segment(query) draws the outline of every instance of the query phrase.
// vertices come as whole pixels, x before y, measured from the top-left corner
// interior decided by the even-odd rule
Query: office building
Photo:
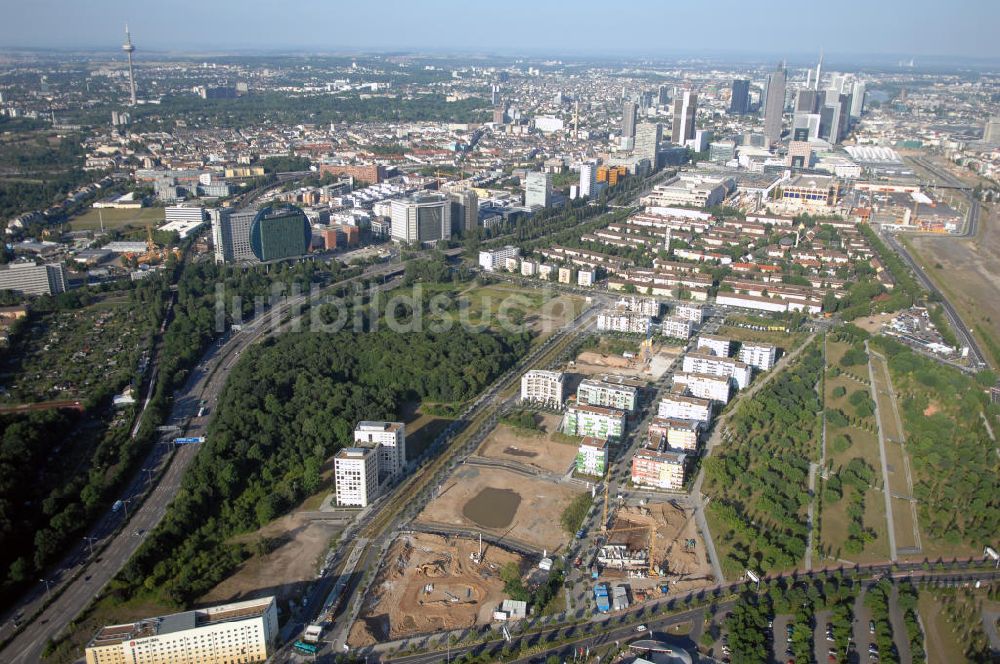
[[[724,404],[728,403],[730,394],[730,378],[724,377],[682,372],[673,373],[672,382],[673,386],[679,387],[687,394],[694,397],[720,402]]]
[[[460,234],[478,228],[479,212],[478,197],[474,190],[470,188],[458,191],[454,191],[448,194],[451,204],[451,234]]]
[[[638,158],[643,159],[648,159],[653,170],[656,170],[658,163],[658,153],[659,145],[662,139],[662,125],[658,123],[654,123],[644,122],[637,125],[636,129],[633,155]]]
[[[860,118],[864,111],[864,106],[866,91],[866,83],[856,80],[852,85],[850,97],[851,97],[850,116],[853,119]]]
[[[766,142],[769,146],[780,141],[782,130],[782,121],[785,104],[786,74],[783,64],[769,75],[764,106],[764,134]]]
[[[376,448],[351,447],[342,449],[334,456],[334,474],[337,505],[342,506],[367,507],[378,495],[378,452]]]
[[[717,163],[726,163],[736,158],[736,144],[732,141],[714,141],[709,144],[709,161]]]
[[[68,279],[65,268],[60,264],[14,263],[5,268],[0,268],[0,290],[8,290],[25,295],[52,295],[66,292]]]
[[[551,193],[552,183],[551,174],[540,172],[531,172],[526,175],[525,190],[525,206],[530,208],[536,206],[540,206],[547,209],[551,204]]]
[[[254,263],[258,261],[252,250],[250,240],[251,228],[257,215],[257,211],[253,209],[236,211],[231,208],[218,208],[210,210],[215,257],[216,263]]]
[[[668,394],[659,401],[657,415],[663,418],[693,420],[701,422],[707,425],[711,419],[711,403],[708,399],[672,394]]]
[[[683,361],[683,371],[687,373],[693,373],[728,377],[734,380],[738,389],[743,389],[750,383],[752,376],[752,371],[750,367],[741,361],[725,357],[719,357],[707,354],[691,352],[685,355]]]
[[[623,436],[625,429],[625,412],[615,409],[579,404],[571,404],[567,409],[564,415],[562,425],[563,432],[569,435],[582,436],[589,436],[613,441],[617,441]]]
[[[576,459],[576,471],[583,474],[600,477],[604,475],[607,466],[608,454],[608,443],[607,439],[601,439],[587,436],[581,441]]]
[[[202,223],[205,219],[205,211],[203,207],[199,206],[187,206],[180,205],[176,206],[169,206],[164,209],[165,215],[165,223],[179,221],[195,223],[194,222]]]
[[[721,357],[728,357],[730,353],[731,343],[729,339],[712,335],[706,335],[702,334],[697,341],[696,349],[705,349],[712,354]]]
[[[686,458],[685,453],[670,451],[657,451],[641,449],[634,454],[632,462],[631,477],[633,484],[641,486],[647,486],[664,490],[679,490],[683,488],[685,474],[684,469]]]
[[[774,345],[751,342],[744,342],[741,346],[738,355],[738,359],[742,362],[753,367],[766,371],[771,369],[774,365],[776,358],[777,349]]]
[[[560,372],[540,370],[532,370],[527,372],[522,376],[520,397],[522,401],[560,409],[563,403],[565,386],[564,381],[564,374]]]
[[[492,250],[481,250],[479,253],[479,264],[482,269],[489,272],[495,271],[499,268],[505,268],[507,259],[512,258],[518,258],[520,255],[520,248],[508,245],[501,248]]]
[[[985,125],[982,139],[985,143],[994,144],[1000,144],[1000,116],[990,118]]]
[[[604,407],[627,411],[634,411],[637,405],[638,390],[634,386],[594,379],[585,379],[579,384],[576,395],[578,404]]]
[[[686,340],[691,337],[693,329],[693,324],[691,320],[675,316],[664,319],[660,325],[661,335],[665,337],[676,339]]]
[[[429,194],[411,198],[391,200],[391,236],[393,240],[400,242],[424,244],[449,239],[451,231],[451,203],[445,196],[438,194]]]
[[[592,162],[585,162],[580,165],[579,197],[592,197],[596,195],[597,191],[597,173],[598,167],[596,163]]]
[[[377,453],[378,473],[384,477],[395,478],[401,476],[406,466],[405,424],[398,422],[362,421],[357,424],[354,433],[354,441],[357,447],[377,447]]]
[[[626,101],[623,105],[623,113],[621,129],[623,138],[633,138],[635,135],[638,111],[637,103],[630,101]]]
[[[737,79],[732,82],[730,107],[728,112],[733,115],[745,115],[749,113],[750,105],[750,81],[745,79]]]
[[[840,183],[835,177],[796,175],[786,182],[781,189],[783,203],[801,208],[832,207],[836,205],[840,198],[841,188]]]
[[[674,144],[683,145],[688,141],[695,139],[695,121],[697,105],[697,94],[689,90],[684,90],[681,95],[674,100],[673,111],[673,121],[671,139]]]
[[[261,598],[146,619],[131,623],[107,626],[98,631],[85,649],[86,664],[221,664],[266,662],[274,653],[279,628],[275,596]]]
[[[732,178],[684,172],[654,186],[651,193],[641,199],[642,204],[647,206],[660,207],[690,206],[704,208],[722,204],[724,200],[731,190],[735,188],[735,182]]]
[[[274,206],[262,208],[256,215],[250,229],[250,248],[257,261],[264,262],[300,256],[309,252],[312,239],[311,225],[304,212],[298,207],[286,203]]]
[[[824,104],[820,110],[819,138],[827,141],[832,144],[839,144],[847,135],[849,128],[849,116],[851,104],[849,96],[830,90],[826,90]]]

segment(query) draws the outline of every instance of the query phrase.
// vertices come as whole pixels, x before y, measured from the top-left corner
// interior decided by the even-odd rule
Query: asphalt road
[[[940,290],[936,287],[923,269],[893,234],[883,233],[882,237],[892,249],[898,253],[911,269],[922,286],[930,292],[936,294],[939,298],[943,309],[957,335],[962,343],[969,348],[970,359],[981,366],[986,366],[985,355],[967,327],[963,323],[957,311]]]
[[[177,427],[177,432],[164,436],[167,442],[156,445],[156,464],[169,463],[150,495],[135,510],[130,503],[137,502],[151,475],[140,472],[121,497],[125,507],[103,518],[91,533],[94,545],[98,550],[108,536],[126,520],[126,527],[118,531],[103,552],[91,560],[81,555],[74,566],[64,570],[50,584],[57,582],[64,584],[61,594],[0,652],[4,662],[37,662],[47,639],[60,633],[90,602],[110,579],[114,577],[140,545],[143,537],[159,523],[180,486],[183,475],[197,453],[198,445],[173,446],[169,441],[178,436],[198,437],[204,435],[219,396],[240,353],[250,345],[282,328],[278,323],[288,312],[297,310],[309,295],[301,295],[284,301],[244,327],[241,333],[229,333],[211,346],[190,374],[184,387],[175,394],[173,408],[165,426]],[[378,265],[358,277],[329,285],[327,289],[360,278],[384,275],[402,271],[402,265]],[[27,617],[40,607],[46,597],[43,593],[35,602],[21,609]],[[208,406],[203,418],[195,417],[203,399]]]

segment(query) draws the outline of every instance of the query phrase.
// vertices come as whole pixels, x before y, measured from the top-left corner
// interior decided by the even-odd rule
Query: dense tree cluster
[[[996,496],[1000,495],[1000,464],[982,416],[994,422],[1000,409],[991,403],[974,378],[918,354],[892,339],[879,337],[873,341],[887,357],[894,387],[898,395],[906,438],[906,445],[914,476],[914,494],[918,501],[921,524],[933,538],[952,544],[963,543],[977,550],[993,540],[1000,529],[1000,511],[996,507]]]
[[[809,463],[816,455],[817,416],[821,409],[816,389],[824,362],[817,344],[805,349],[795,364],[776,377],[752,399],[742,401],[728,425],[732,439],[722,453],[705,460],[706,491],[714,498],[708,506],[709,513],[721,527],[719,540],[730,549],[723,561],[729,573],[740,574],[747,566],[761,573],[794,567],[804,555],[807,536],[804,511],[809,499],[807,484]]]
[[[116,587],[127,596],[154,590],[159,600],[186,605],[220,581],[246,555],[242,547],[227,542],[227,537],[261,527],[319,488],[321,466],[337,449],[350,444],[353,427],[361,419],[398,419],[400,403],[417,399],[445,402],[472,398],[526,350],[526,340],[455,330],[443,335],[426,332],[397,333],[386,330],[359,334],[299,332],[268,340],[259,352],[245,356],[231,374],[202,450],[185,476],[181,490],[164,519],[120,574]]]

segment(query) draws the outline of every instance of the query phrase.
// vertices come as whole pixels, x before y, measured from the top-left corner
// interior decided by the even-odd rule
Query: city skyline
[[[585,0],[570,7],[560,4],[538,5],[515,0],[506,11],[484,19],[465,11],[453,0],[437,0],[417,6],[392,0],[369,6],[332,7],[316,0],[299,3],[295,10],[261,3],[248,13],[244,4],[225,1],[203,6],[186,0],[168,6],[148,5],[139,9],[121,0],[98,0],[84,5],[63,0],[44,0],[8,7],[0,33],[0,41],[6,49],[111,49],[121,41],[121,24],[128,22],[139,48],[147,52],[308,51],[323,53],[365,51],[593,56],[655,57],[685,55],[728,57],[785,55],[791,62],[825,50],[829,62],[872,62],[914,58],[933,62],[974,60],[983,62],[1000,60],[1000,47],[992,37],[992,27],[1000,21],[1000,7],[963,0],[945,6],[926,0],[864,4],[857,0],[847,0],[838,14],[826,17],[821,34],[791,30],[789,22],[781,20],[782,5],[767,0],[750,4],[724,0],[709,13],[700,8],[641,2],[631,7],[630,14],[646,16],[629,27],[631,37],[627,43],[614,39],[599,3]],[[413,26],[432,21],[441,30],[415,31]],[[448,34],[446,41],[434,35]]]

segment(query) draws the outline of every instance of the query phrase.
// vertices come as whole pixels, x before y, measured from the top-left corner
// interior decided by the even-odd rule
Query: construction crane
[[[612,529],[607,532],[608,538],[607,542],[610,543],[610,536],[616,533],[635,531],[648,531],[647,558],[648,573],[650,577],[658,576],[659,572],[655,568],[653,556],[653,548],[655,540],[655,524],[651,523],[648,525],[636,526],[632,526],[624,528],[618,528]]]

